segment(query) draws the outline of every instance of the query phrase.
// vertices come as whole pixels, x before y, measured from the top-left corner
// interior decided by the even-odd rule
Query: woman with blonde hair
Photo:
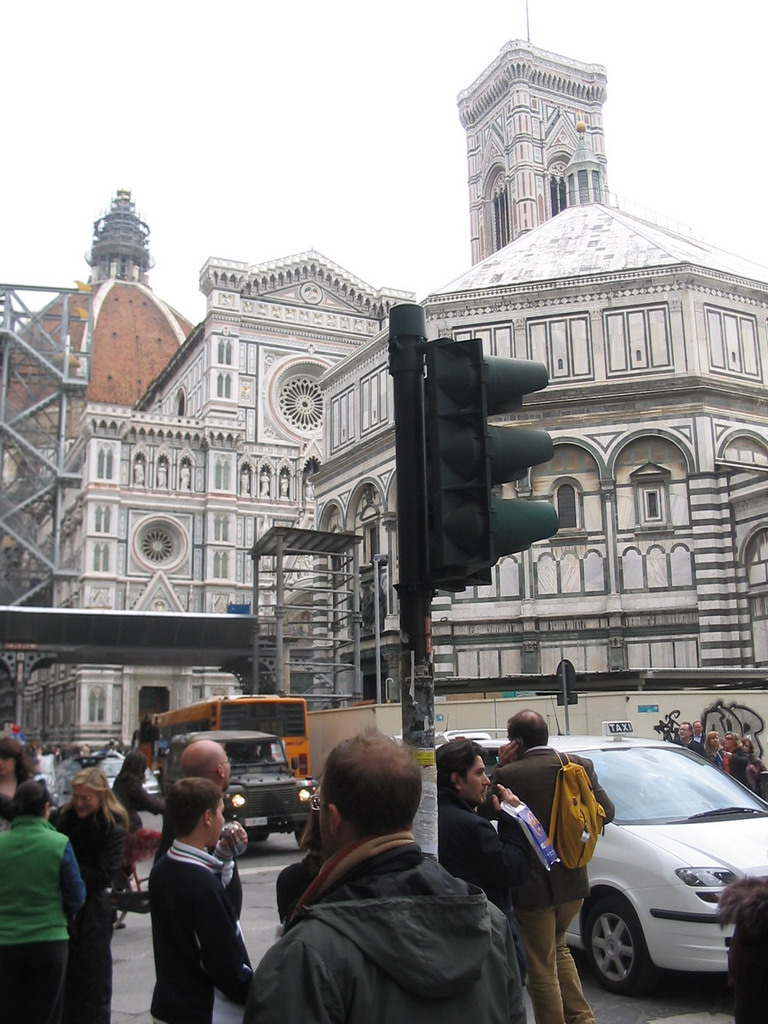
[[[111,943],[112,933],[112,910],[107,890],[121,863],[128,824],[127,812],[112,791],[103,772],[97,766],[81,770],[72,781],[72,795],[61,811],[57,828],[70,839],[86,888],[86,899],[71,928],[64,1005],[63,1024],[109,1024],[111,1011],[112,973]]]
[[[717,767],[722,769],[722,755],[720,751],[720,738],[719,733],[715,730],[711,730],[706,735],[704,746],[703,754],[706,759]]]

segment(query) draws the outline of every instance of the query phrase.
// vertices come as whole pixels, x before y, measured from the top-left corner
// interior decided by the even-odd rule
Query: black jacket
[[[109,1024],[112,986],[111,940],[112,936],[112,910],[106,890],[119,867],[122,859],[126,833],[121,824],[110,826],[100,812],[81,818],[72,809],[59,817],[58,830],[69,837],[86,889],[86,900],[71,926],[64,1001],[63,1024]]]
[[[449,873],[483,889],[489,900],[507,914],[512,907],[511,887],[522,885],[528,877],[531,863],[531,847],[518,822],[505,813],[499,813],[498,834],[491,823],[480,815],[453,790],[441,786],[438,790],[438,860]]]
[[[211,1024],[216,989],[238,1004],[244,1005],[252,975],[249,960],[234,911],[221,883],[221,877],[201,865],[176,859],[172,853],[162,857],[153,868],[150,877],[150,900],[156,979],[151,1006],[152,1014],[169,1024]]]

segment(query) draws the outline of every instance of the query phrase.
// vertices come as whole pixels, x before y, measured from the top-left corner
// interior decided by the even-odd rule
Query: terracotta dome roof
[[[183,316],[157,298],[150,289],[142,284],[112,279],[96,287],[93,298],[94,323],[90,380],[86,394],[87,401],[133,406],[153,380],[169,362],[193,327]]]

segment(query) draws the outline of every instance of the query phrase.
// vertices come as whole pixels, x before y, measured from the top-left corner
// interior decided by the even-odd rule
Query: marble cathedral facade
[[[253,566],[249,553],[254,543],[273,525],[311,528],[314,524],[314,478],[323,457],[323,423],[320,378],[336,362],[362,347],[381,330],[392,303],[413,300],[411,293],[377,291],[314,251],[259,265],[211,259],[202,267],[200,283],[208,305],[205,319],[192,332],[134,406],[92,402],[84,409],[77,445],[83,469],[83,486],[72,493],[65,514],[65,559],[78,575],[59,583],[54,602],[61,607],[221,613],[252,604]],[[31,687],[29,704],[44,721],[29,723],[54,741],[85,740],[95,744],[112,737],[128,741],[143,714],[240,689],[236,676],[200,668],[59,666]]]

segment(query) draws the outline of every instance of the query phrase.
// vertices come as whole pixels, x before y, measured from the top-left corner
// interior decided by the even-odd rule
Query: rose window
[[[156,563],[165,562],[173,556],[175,548],[173,537],[164,527],[154,526],[144,532],[140,542],[140,549],[143,556],[149,561]]]
[[[282,388],[278,400],[281,413],[292,426],[301,430],[311,430],[321,426],[322,404],[320,390],[316,381],[308,376],[291,378]]]

